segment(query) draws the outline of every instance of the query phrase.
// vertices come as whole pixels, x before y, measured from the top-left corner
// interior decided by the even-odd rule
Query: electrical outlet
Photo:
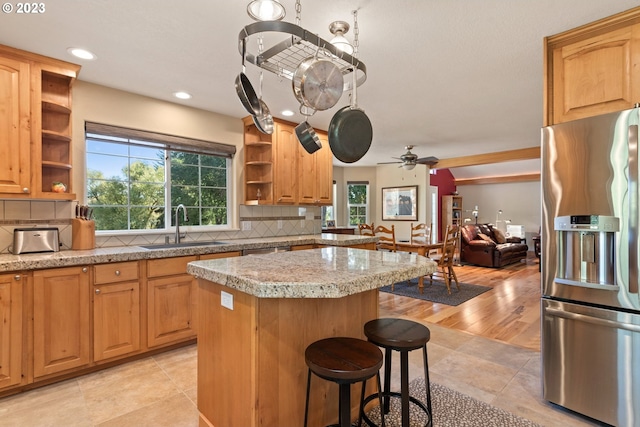
[[[224,307],[230,309],[228,310],[233,310],[233,294],[228,293],[224,291],[221,291],[221,305]]]
[[[283,222],[282,220],[278,220],[277,223],[277,227],[278,229],[282,229],[283,227]]]
[[[243,221],[242,224],[242,231],[250,231],[251,229],[251,222],[249,221]]]

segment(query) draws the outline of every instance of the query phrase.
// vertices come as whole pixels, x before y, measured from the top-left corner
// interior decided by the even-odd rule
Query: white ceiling
[[[327,25],[341,19],[353,24],[352,10],[358,9],[360,43],[359,58],[367,65],[367,81],[358,88],[358,103],[372,121],[374,133],[371,149],[355,166],[387,162],[404,153],[404,145],[415,145],[413,152],[420,157],[431,156],[446,158],[529,147],[539,145],[542,112],[543,38],[637,6],[638,0],[330,0],[302,0],[301,26],[327,40],[331,38]],[[0,43],[10,46],[81,64],[80,80],[86,81],[240,118],[247,115],[237,97],[233,81],[242,68],[237,35],[243,27],[253,22],[246,13],[247,0],[56,0],[43,3],[47,9],[41,14],[3,13],[0,22]],[[299,110],[289,82],[267,72],[264,81],[263,97],[275,117],[284,109]],[[318,113],[308,121],[314,126],[326,129],[334,113],[350,101],[346,93],[332,109]],[[67,47],[82,47],[96,53],[98,60],[81,62],[67,54]],[[513,162],[514,173],[539,171],[539,161]],[[295,23],[295,0],[281,0],[287,11],[286,21]],[[259,79],[259,68],[248,64],[247,74],[257,89]],[[171,95],[180,89],[194,94],[190,101],[178,101]],[[502,173],[494,165],[479,175]],[[470,175],[458,169],[455,176]],[[300,114],[288,120],[302,121]],[[346,34],[352,40],[353,29]]]

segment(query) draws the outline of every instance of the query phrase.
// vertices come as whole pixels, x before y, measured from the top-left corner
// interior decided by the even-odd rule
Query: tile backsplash
[[[183,241],[201,241],[296,235],[317,234],[321,232],[321,208],[313,206],[302,207],[296,206],[250,206],[240,205],[239,210],[239,229],[222,231],[202,232],[191,231],[189,227],[181,227],[182,232],[186,231],[187,235]],[[13,240],[13,230],[17,228],[38,227],[58,227],[60,231],[61,250],[71,249],[72,241],[71,219],[74,215],[75,202],[55,201],[0,200],[0,253],[9,253]],[[155,234],[138,234],[131,232],[126,234],[112,235],[96,235],[96,247],[107,247],[164,243],[167,235],[172,242],[174,237],[172,231]]]

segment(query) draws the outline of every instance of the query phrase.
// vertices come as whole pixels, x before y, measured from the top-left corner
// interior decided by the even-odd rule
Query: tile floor
[[[197,347],[193,345],[113,368],[13,396],[0,399],[0,426],[23,427],[66,426],[196,427],[198,423],[196,404],[196,371]],[[427,323],[433,337],[428,345],[431,380],[546,426],[593,426],[597,424],[543,402],[541,398],[540,353]],[[410,355],[410,375],[417,376],[422,372],[421,351],[412,351]],[[398,360],[397,353],[394,362],[394,388],[399,383]]]

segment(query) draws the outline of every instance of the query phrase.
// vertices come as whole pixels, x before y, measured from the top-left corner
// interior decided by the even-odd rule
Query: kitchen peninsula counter
[[[378,287],[432,273],[436,268],[435,262],[416,254],[375,251],[338,247],[191,262],[187,271],[197,277],[199,286],[198,375],[198,408],[200,412],[200,426],[278,426],[303,424],[307,371],[304,356],[305,347],[316,340],[333,336],[350,336],[364,339],[363,327],[366,322],[378,317]],[[326,425],[337,421],[338,389],[314,377],[311,390],[310,426]],[[353,387],[352,412],[355,417],[359,400],[359,387]]]

